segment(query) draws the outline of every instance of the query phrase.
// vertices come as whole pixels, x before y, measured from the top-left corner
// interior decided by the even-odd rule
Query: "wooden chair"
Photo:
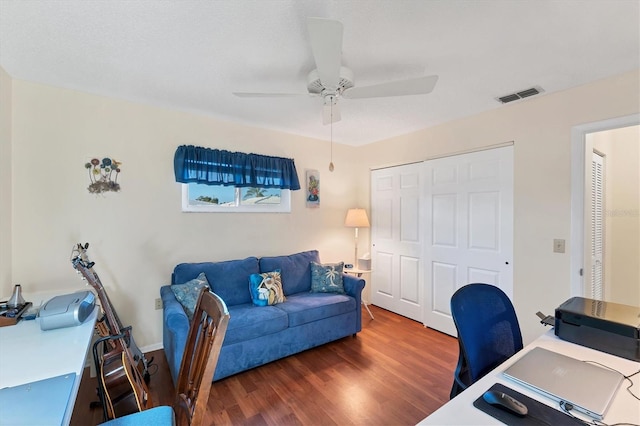
[[[106,426],[160,425],[199,426],[204,425],[204,421],[212,380],[229,320],[229,313],[223,300],[218,296],[207,289],[203,289],[200,293],[191,324],[182,360],[176,388],[176,396],[172,407],[162,406],[139,412],[115,419],[102,424]]]

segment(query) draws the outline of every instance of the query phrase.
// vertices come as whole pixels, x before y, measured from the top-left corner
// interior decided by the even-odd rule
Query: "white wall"
[[[491,111],[367,146],[363,150],[363,159],[370,168],[412,162],[437,156],[514,141],[514,303],[526,343],[545,331],[534,314],[539,310],[551,314],[558,305],[570,297],[570,276],[571,152],[571,129],[577,125],[637,113],[640,109],[640,78],[639,69],[625,74],[554,94],[545,94],[513,104],[508,104]],[[553,242],[557,238],[567,241],[566,253],[553,253]],[[627,284],[638,286],[637,282]]]
[[[161,286],[169,283],[171,271],[180,262],[213,261],[258,256],[287,254],[310,249],[320,250],[322,260],[328,262],[352,258],[353,229],[343,227],[346,210],[358,203],[357,176],[366,172],[353,167],[356,149],[342,145],[334,145],[335,172],[328,172],[329,143],[220,121],[210,118],[15,80],[13,84],[13,178],[14,182],[13,249],[13,279],[21,283],[27,301],[30,293],[51,289],[75,291],[84,288],[72,268],[69,257],[74,242],[90,242],[89,254],[123,323],[133,325],[137,343],[143,348],[161,343],[161,311],[153,308]],[[181,213],[181,186],[173,180],[173,157],[176,147],[186,144],[294,158],[303,188],[306,169],[319,169],[321,184],[321,205],[319,209],[305,208],[305,189],[293,192],[291,214],[224,213],[223,214]],[[119,178],[121,192],[95,195],[88,193],[89,178],[84,164],[92,158],[111,157],[122,162]]]
[[[8,74],[0,66],[0,295],[10,294],[12,283],[11,267],[12,235],[11,221],[12,203],[12,180],[11,176],[12,168],[12,153],[11,149],[12,133],[12,81]]]
[[[640,126],[632,126],[603,132],[599,132],[589,135],[594,148],[606,155],[605,160],[605,253],[604,261],[605,269],[605,293],[607,301],[640,306],[640,270],[638,265],[640,256]]]

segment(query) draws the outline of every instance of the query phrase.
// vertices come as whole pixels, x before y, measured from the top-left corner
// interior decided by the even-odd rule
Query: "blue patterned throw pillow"
[[[319,264],[315,262],[311,262],[311,292],[318,293],[322,292],[327,293],[336,293],[345,294],[342,277],[343,273],[344,261],[336,264]]]
[[[203,287],[210,288],[206,275],[203,272],[198,275],[198,277],[183,284],[175,284],[170,286],[176,298],[183,307],[189,319],[192,320],[194,314],[195,308],[200,291]]]
[[[259,306],[266,306],[273,305],[284,302],[286,299],[283,290],[280,270],[274,270],[276,271],[259,274],[251,274],[249,278],[249,282],[251,297],[254,305]]]

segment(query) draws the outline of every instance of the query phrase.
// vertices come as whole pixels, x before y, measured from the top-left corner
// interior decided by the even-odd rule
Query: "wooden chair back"
[[[219,296],[205,288],[200,293],[189,332],[181,364],[176,391],[176,399],[173,406],[178,426],[197,426],[204,425],[205,414],[207,409],[207,404],[215,370],[230,316],[225,303]]]

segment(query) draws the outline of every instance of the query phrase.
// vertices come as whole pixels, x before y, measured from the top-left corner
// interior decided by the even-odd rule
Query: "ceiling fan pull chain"
[[[331,100],[330,109],[330,157],[329,172],[333,172],[334,168],[334,165],[332,161],[333,153],[333,135],[332,131],[333,123],[333,100],[331,97],[330,102]]]

